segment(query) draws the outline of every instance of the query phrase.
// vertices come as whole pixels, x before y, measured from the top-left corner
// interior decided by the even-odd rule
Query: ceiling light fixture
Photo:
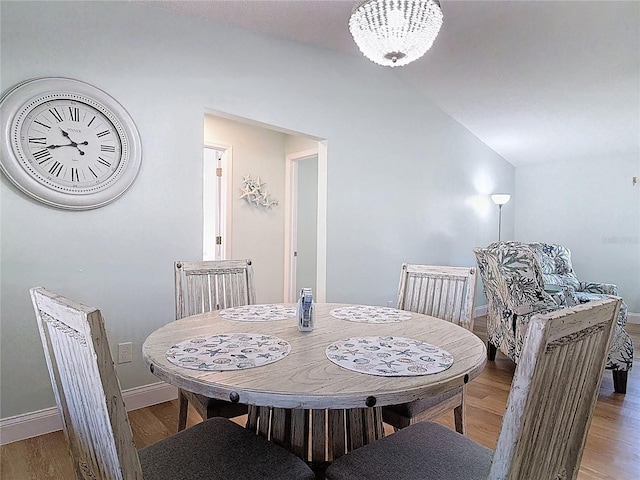
[[[393,67],[405,65],[423,56],[432,45],[441,28],[443,16],[438,0],[362,0],[354,7],[349,22],[349,28],[355,42],[363,54],[372,61],[380,65]]]

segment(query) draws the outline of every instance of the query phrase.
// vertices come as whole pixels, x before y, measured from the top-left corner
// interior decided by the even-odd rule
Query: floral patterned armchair
[[[560,245],[540,243],[498,242],[487,247],[474,249],[488,302],[487,329],[488,351],[489,359],[494,361],[497,348],[515,362],[519,359],[529,321],[534,314],[543,313],[599,298],[604,294],[618,295],[617,286],[609,284],[579,282],[572,269],[569,249]],[[617,393],[626,393],[627,373],[631,368],[633,359],[633,345],[629,336],[623,328],[627,320],[627,306],[622,302],[606,367],[613,371],[614,388]]]

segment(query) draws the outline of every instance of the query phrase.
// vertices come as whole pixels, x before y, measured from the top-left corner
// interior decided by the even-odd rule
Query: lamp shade
[[[423,56],[426,51],[431,47],[441,27],[443,17],[438,0],[364,0],[357,4],[352,13],[349,22],[349,28],[355,42],[363,54],[372,61],[380,65],[393,67],[405,65]]]
[[[494,203],[498,205],[503,205],[509,202],[511,195],[509,194],[493,194],[492,193],[491,198]]]

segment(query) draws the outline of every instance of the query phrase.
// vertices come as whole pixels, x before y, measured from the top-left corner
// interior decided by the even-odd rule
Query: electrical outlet
[[[123,343],[118,343],[118,363],[120,364],[124,363],[128,363],[132,361],[132,342],[127,342]]]

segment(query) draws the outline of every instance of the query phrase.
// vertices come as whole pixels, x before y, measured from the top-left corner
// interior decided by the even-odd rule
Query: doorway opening
[[[287,187],[285,199],[287,224],[285,238],[285,301],[293,303],[297,300],[301,288],[312,288],[315,301],[322,302],[326,301],[326,155],[326,143],[321,141],[316,148],[300,151],[286,156],[286,182]]]
[[[218,161],[222,162],[221,188],[213,198],[221,198],[217,203],[211,200],[215,187],[206,183],[213,178],[217,181],[215,174],[205,173],[203,258],[215,259],[250,258],[254,264],[255,281],[259,299],[262,303],[281,302],[295,302],[297,298],[297,277],[308,278],[302,286],[314,288],[314,299],[318,302],[326,302],[326,220],[327,198],[327,141],[318,137],[219,112],[207,110],[204,119],[204,146],[219,152],[214,160],[203,162],[210,167]],[[309,270],[302,272],[291,267],[295,253],[291,245],[299,239],[291,240],[298,222],[292,223],[292,198],[297,198],[297,190],[293,192],[291,185],[292,159],[299,160],[300,166],[306,161],[300,157],[309,157],[312,153],[317,156],[315,195],[315,204],[310,204],[312,213],[304,214],[304,220],[316,218],[304,231],[315,237],[315,249],[304,249],[308,263],[298,262],[298,266],[311,265]],[[246,201],[243,188],[244,178],[260,179],[263,192],[279,202],[267,206]],[[215,245],[216,238],[221,237],[222,247]],[[314,152],[305,154],[312,148]]]
[[[311,155],[291,158],[291,180],[289,184],[291,191],[291,253],[291,280],[289,288],[294,288],[289,297],[295,299],[302,288],[310,288],[315,296],[317,291],[317,212],[318,200],[317,193],[318,159],[316,150]]]

